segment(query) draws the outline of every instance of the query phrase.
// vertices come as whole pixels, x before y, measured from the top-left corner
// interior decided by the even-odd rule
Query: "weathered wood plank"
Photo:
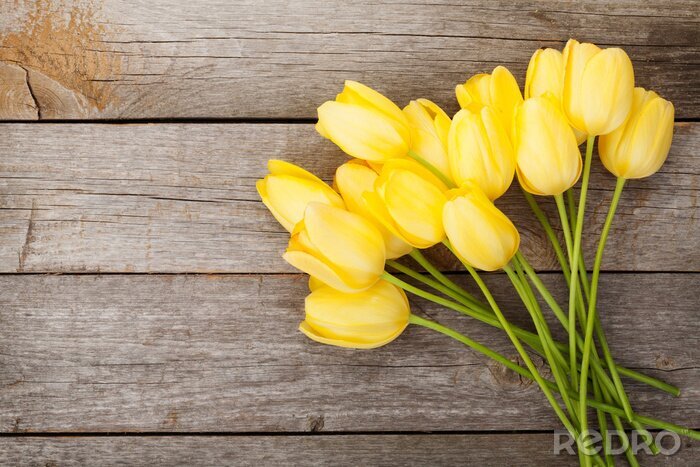
[[[20,0],[0,5],[0,60],[28,68],[41,118],[130,118],[225,117],[314,118],[317,105],[335,95],[345,79],[356,79],[376,87],[404,106],[411,98],[426,97],[455,111],[454,86],[473,73],[489,71],[500,63],[510,67],[522,83],[529,56],[540,46],[561,47],[569,37],[625,47],[635,64],[637,84],[655,89],[676,103],[678,117],[695,118],[700,117],[700,82],[697,5],[693,0],[613,1],[572,2],[566,1],[529,2],[521,0],[500,5],[487,0],[464,2],[435,1],[429,3],[375,0],[362,2],[254,1],[211,0],[196,2],[164,0],[98,1],[68,0]],[[17,106],[16,119],[37,117]]]
[[[295,329],[303,315],[306,278],[300,275],[149,276],[135,275],[0,275],[0,431],[7,432],[203,432],[507,430],[551,430],[559,427],[539,389],[451,340],[428,330],[410,328],[391,345],[372,351],[353,351],[314,344]],[[600,310],[616,358],[622,364],[665,379],[683,389],[678,399],[625,380],[634,407],[641,413],[695,427],[700,427],[700,324],[697,317],[700,274],[603,274]],[[506,338],[495,330],[424,302],[413,301],[414,311],[450,325],[508,355],[516,356]],[[526,319],[503,275],[487,276],[497,298],[514,322],[524,324]],[[554,273],[544,277],[559,300],[565,297],[565,287]]]
[[[4,124],[0,141],[0,272],[293,272],[280,258],[289,237],[260,203],[253,182],[265,175],[267,158],[281,158],[301,164],[328,180],[346,157],[332,144],[315,133],[312,125],[164,124],[158,125]],[[604,267],[610,270],[697,271],[700,266],[700,224],[698,206],[700,179],[700,124],[684,123],[676,125],[676,135],[669,160],[660,173],[646,180],[632,181],[624,193],[606,253]],[[511,216],[523,234],[523,249],[539,269],[556,269],[556,260],[542,232],[516,187],[497,203]],[[585,249],[591,259],[615,181],[596,160],[591,186]],[[457,267],[443,258],[443,267]],[[554,215],[553,203],[546,203],[550,213]]]
[[[422,434],[418,435],[257,436],[245,436],[69,437],[21,437],[0,439],[0,461],[7,465],[58,465],[62,466],[105,465],[275,465],[318,465],[355,466],[362,465],[385,466],[420,466],[431,465],[440,466],[467,465],[551,466],[576,465],[577,457],[564,453],[555,456],[553,434],[490,434],[474,435],[452,434]],[[699,454],[698,444],[683,440],[677,454],[654,457],[638,455],[644,465],[695,466]]]

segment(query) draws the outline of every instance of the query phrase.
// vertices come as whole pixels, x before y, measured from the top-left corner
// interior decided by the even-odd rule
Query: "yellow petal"
[[[291,265],[299,270],[317,278],[318,280],[337,290],[350,293],[358,291],[358,289],[346,283],[342,277],[332,268],[321,260],[308,253],[301,251],[288,250],[283,255],[283,259]]]
[[[588,43],[579,43],[578,41],[571,39],[567,43],[563,53],[563,59],[565,66],[563,96],[563,106],[567,117],[574,127],[584,132],[587,131],[584,115],[584,106],[589,96],[583,96],[582,84],[584,71],[587,64],[590,59],[602,50],[595,45]]]
[[[340,192],[349,210],[358,214],[374,222],[376,226],[381,233],[385,244],[387,258],[392,259],[400,257],[411,251],[412,247],[401,239],[397,237],[384,227],[381,222],[377,221],[368,207],[366,202],[363,197],[364,193],[373,191],[375,182],[378,177],[377,173],[365,164],[352,161],[342,165],[336,170],[336,182]]]
[[[346,80],[343,92],[338,96],[337,101],[369,108],[373,108],[382,112],[389,118],[393,119],[406,125],[407,123],[401,109],[389,99],[380,93],[371,88],[356,81]]]
[[[381,234],[371,222],[356,214],[336,208],[317,203],[312,203],[307,207],[304,219],[305,226],[310,240],[313,245],[342,278],[345,283],[356,289],[362,289],[372,285],[383,272],[385,260],[385,247]],[[314,274],[326,282],[321,275]]]
[[[329,101],[321,105],[318,109],[319,122],[322,124],[325,134],[346,153],[357,158],[374,161],[382,161],[405,156],[408,151],[408,144],[410,137],[408,126],[404,129],[398,128],[397,124],[378,111],[355,105]]]
[[[300,178],[296,176],[283,174],[285,175],[269,175],[264,179],[263,184],[256,184],[259,192],[264,191],[265,196],[261,193],[263,201],[273,214],[287,230],[291,232],[293,226],[303,218],[306,207],[310,202],[319,202],[343,208],[344,204],[340,196],[327,185],[316,177],[310,178]]]
[[[523,102],[523,98],[517,83],[514,77],[506,67],[498,66],[493,71],[489,85],[490,85],[491,104],[498,114],[509,136],[511,133],[515,109]]]
[[[516,253],[519,246],[519,236],[517,230],[506,216],[492,204],[476,185],[469,183],[464,187],[452,192],[452,198],[445,204],[443,212],[443,221],[447,235],[449,239],[460,258],[467,263],[477,268],[488,271],[498,270],[505,266]]]
[[[310,338],[319,342],[343,347],[362,348],[374,348],[385,344],[396,338],[407,327],[410,314],[409,302],[402,290],[384,281],[380,281],[366,291],[350,294],[339,292],[327,287],[314,290],[305,300],[306,319],[300,328]]]
[[[634,76],[632,64],[628,56],[621,48],[610,48],[602,51],[591,58],[586,65],[583,74],[581,84],[581,93],[586,102],[583,106],[583,118],[585,122],[585,130],[588,134],[597,135],[610,133],[624,122],[631,109],[634,86]]]
[[[386,206],[398,228],[406,239],[414,246],[421,248],[426,248],[440,242],[444,239],[444,230],[442,226],[441,214],[445,199],[442,191],[432,184],[427,182],[415,173],[405,170],[397,170],[393,174],[386,188],[384,199]]]
[[[538,49],[533,55],[529,63],[526,78],[526,82],[524,92],[526,98],[542,96],[546,93],[552,93],[560,102],[562,98],[564,74],[564,65],[562,53],[555,49],[549,48],[544,49]]]
[[[560,104],[549,92],[544,97],[529,98],[518,110],[516,116],[515,147],[517,163],[517,171],[520,182],[524,189],[531,193],[539,195],[559,195],[575,184],[580,174],[582,166],[581,156],[573,131],[560,109]]]

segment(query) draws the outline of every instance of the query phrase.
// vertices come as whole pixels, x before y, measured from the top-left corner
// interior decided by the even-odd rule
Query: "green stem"
[[[544,285],[532,267],[520,252],[517,252],[516,258],[524,268],[530,279],[538,291],[559,321],[560,321],[565,329],[568,328],[569,321],[566,315],[551,294]],[[598,358],[596,353],[594,353],[592,363],[595,373],[601,380],[602,384],[616,394],[616,389],[613,383],[603,369]],[[584,342],[582,337],[577,332],[575,336],[577,348],[583,349]]]
[[[574,424],[578,424],[578,418],[571,401],[568,396],[565,375],[561,373],[559,366],[554,356],[552,349],[551,336],[548,337],[540,320],[540,316],[535,309],[537,305],[536,299],[533,304],[532,298],[527,292],[523,283],[510,267],[504,269],[516,290],[526,308],[530,314],[536,329],[545,353],[546,360],[549,365],[564,403]]]
[[[434,175],[438,178],[449,188],[456,188],[455,182],[453,182],[444,174],[432,164],[418,154],[413,150],[409,148],[408,156],[418,162],[427,169]]]
[[[578,291],[578,263],[581,247],[582,233],[588,184],[590,173],[595,136],[589,136],[587,140],[586,154],[584,163],[580,195],[574,239],[573,249],[571,257],[571,274],[569,288],[569,340],[571,352],[576,352],[575,332],[575,325],[576,299]],[[585,408],[580,412],[581,429],[584,434],[587,434],[587,414]],[[576,377],[576,372],[572,368],[572,381],[576,387],[579,383]],[[582,376],[581,381],[586,379]],[[573,328],[574,335],[571,334]],[[588,384],[585,380],[583,384]]]
[[[491,315],[491,310],[484,305],[479,303],[476,304],[468,300],[460,293],[449,287],[406,266],[394,260],[387,260],[386,264],[397,271],[402,273],[426,285],[459,303],[487,315]]]
[[[570,374],[572,386],[578,386],[577,370],[577,360],[576,341],[575,336],[577,332],[575,316],[576,308],[576,294],[575,289],[573,292],[573,298],[570,297],[570,304],[568,320],[569,325],[567,329],[569,342]],[[568,223],[568,219],[562,195],[560,194],[555,196],[556,203],[561,221],[568,253],[568,257],[572,269],[576,267],[577,262],[574,258],[574,248],[571,236],[571,230]],[[576,279],[570,277],[570,284]]]
[[[609,452],[609,447],[607,442],[608,438],[608,431],[607,424],[606,415],[601,409],[596,409],[597,418],[598,418],[600,432],[602,437],[603,445],[603,450],[605,459],[608,466],[613,466],[614,462],[612,456]],[[595,399],[601,399],[601,392],[599,384],[597,380],[593,380],[593,391]]]
[[[558,238],[545,214],[539,206],[533,195],[522,189],[525,198],[532,211],[542,226],[554,250],[560,264],[563,270],[569,270],[569,263],[560,245]]]
[[[496,352],[481,344],[447,327],[433,321],[428,320],[415,315],[411,314],[408,321],[412,324],[419,325],[436,331],[448,336],[464,344],[502,364],[516,373],[529,379],[534,380],[535,378],[529,370],[513,362],[501,354]],[[635,414],[634,419],[638,422],[654,428],[671,431],[688,437],[695,440],[700,440],[700,431],[693,430],[689,428],[652,418]],[[624,416],[624,410],[604,402],[594,399],[588,399],[589,406],[595,409],[600,409],[610,414],[620,416]],[[556,384],[548,380],[544,380],[546,385],[556,391],[558,391]],[[570,397],[578,398],[578,394],[573,390],[569,390]]]
[[[526,192],[523,192],[528,202],[536,217],[542,225],[560,262],[560,266],[565,277],[566,282],[570,283],[570,272],[569,265],[564,255],[558,239],[546,217],[537,203],[533,196]],[[678,387],[671,385],[660,380],[627,368],[612,364],[620,375],[625,376],[648,385],[677,397],[679,396],[681,391]],[[609,354],[609,350],[606,352],[607,342],[598,316],[596,316],[595,330],[603,351]],[[577,302],[579,308],[584,306],[581,296],[579,295]],[[568,318],[564,321],[558,316],[564,327],[568,330]],[[567,193],[568,197],[573,201],[570,189]],[[585,328],[585,324],[581,327]]]
[[[572,232],[573,224],[570,224],[564,203],[563,196],[560,194],[554,196],[555,201],[562,226],[568,257],[569,263],[572,264],[573,263],[572,259],[573,249]]]
[[[484,323],[503,330],[503,328],[499,320],[494,317],[492,313],[485,313],[478,311],[459,303],[452,302],[444,298],[425,291],[412,285],[385,271],[381,278],[412,294],[466,315]],[[545,354],[539,343],[539,337],[535,334],[513,325],[514,332],[529,345],[540,354]]]
[[[583,255],[583,251],[581,250],[579,260],[579,273],[583,292],[586,300],[589,300],[590,295],[589,286],[586,268]],[[569,189],[566,193],[567,197],[567,204],[569,211],[570,221],[572,229],[575,229],[577,215],[577,211],[574,199],[573,190]]]
[[[473,267],[468,264],[463,263],[466,268],[477,284],[493,310],[496,316],[503,326],[503,328],[513,344],[521,358],[531,373],[560,420],[571,434],[577,441],[581,449],[583,449],[582,439],[578,437],[578,432],[561,408],[554,397],[551,391],[537,370],[537,369],[515,334],[509,324],[486,285]],[[507,265],[503,269],[507,272],[512,271]]]
[[[618,177],[615,189],[608,213],[603,228],[596,253],[591,285],[591,297],[587,317],[582,358],[580,389],[580,402],[579,406],[580,414],[585,414],[587,410],[586,398],[587,384],[587,377],[591,350],[593,339],[593,332],[595,323],[597,292],[601,266],[604,249],[614,216],[625,182],[624,178]],[[614,369],[616,367],[608,361],[609,369],[628,420],[632,421],[632,409],[621,382],[619,375]]]
[[[478,305],[484,308],[485,305],[461,287],[447,277],[437,268],[417,249],[413,249],[408,255],[412,258],[432,276],[445,286],[464,297],[468,301],[475,305]]]
[[[529,284],[525,271],[516,256],[512,261],[521,283],[523,289],[535,312],[545,334],[545,337],[549,345],[558,364],[562,366],[565,372],[569,371],[568,363],[562,354],[557,344],[558,344],[553,338],[548,325],[533,291]]]

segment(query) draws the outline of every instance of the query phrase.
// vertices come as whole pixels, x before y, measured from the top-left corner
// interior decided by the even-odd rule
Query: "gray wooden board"
[[[255,181],[266,174],[266,160],[276,157],[298,163],[330,181],[337,166],[348,159],[333,144],[319,136],[309,124],[6,124],[0,126],[0,248],[0,272],[231,272],[258,273],[293,272],[281,258],[289,237],[263,206],[255,189]],[[645,180],[631,181],[625,189],[608,243],[603,268],[630,271],[697,271],[700,264],[700,225],[698,205],[700,180],[700,124],[679,122],[669,159],[661,172]],[[497,204],[512,217],[521,232],[523,251],[539,269],[557,269],[557,262],[541,228],[524,201],[516,184]],[[614,179],[595,158],[583,246],[590,264],[611,196]],[[442,250],[433,255],[444,269],[458,266]],[[558,227],[550,198],[543,203]]]
[[[371,352],[340,349],[314,343],[297,331],[307,290],[305,275],[0,275],[0,432],[219,432],[497,430],[551,430],[560,426],[538,388],[451,339],[425,329],[410,327],[396,342]],[[633,406],[641,413],[700,428],[700,327],[697,317],[700,275],[687,273],[629,274],[603,274],[599,307],[615,358],[621,363],[682,387],[683,394],[678,399],[625,379]],[[514,359],[516,354],[501,332],[425,302],[412,300],[414,312],[448,324]],[[512,322],[527,324],[526,312],[518,304],[504,274],[487,275],[487,279]],[[557,273],[544,277],[558,299],[563,299],[565,286]]]
[[[180,118],[197,117],[272,118],[314,118],[316,107],[337,94],[345,79],[359,80],[379,89],[402,106],[418,97],[431,98],[451,112],[457,110],[454,87],[476,72],[490,72],[497,65],[507,65],[522,84],[530,55],[539,47],[562,47],[569,37],[625,48],[634,62],[637,84],[655,89],[675,103],[678,118],[700,117],[700,82],[697,4],[691,0],[569,2],[565,1],[495,3],[485,0],[465,2],[434,1],[429,3],[394,1],[333,2],[208,0],[204,1],[160,0],[101,1],[73,0],[39,2],[20,0],[0,5],[0,60],[27,70],[28,87],[15,84],[0,91],[14,96],[17,102],[5,106],[13,111],[1,116],[6,119],[59,118]],[[25,73],[21,70],[5,70],[11,78]],[[71,24],[70,13],[75,6],[77,11]]]
[[[384,466],[466,465],[499,466],[561,466],[576,465],[577,457],[562,453],[555,456],[553,434],[421,434],[417,435],[250,436],[160,436],[138,437],[127,436],[113,437],[30,437],[0,438],[0,461],[7,465],[55,465],[66,466],[105,465],[316,465],[356,466],[361,465]],[[639,458],[645,465],[695,466],[698,456],[698,443],[683,440],[679,452],[670,456],[652,457],[640,454]]]

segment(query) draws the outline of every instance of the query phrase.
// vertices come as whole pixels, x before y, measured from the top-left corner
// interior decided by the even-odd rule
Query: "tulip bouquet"
[[[315,341],[336,346],[367,349],[383,346],[398,337],[409,324],[427,327],[461,342],[537,383],[560,421],[576,441],[581,464],[609,465],[613,460],[607,444],[601,456],[591,449],[588,410],[594,408],[603,435],[611,422],[625,446],[628,463],[638,465],[624,431],[627,427],[640,431],[652,452],[659,451],[645,427],[665,429],[700,440],[699,432],[635,413],[623,385],[624,376],[677,396],[679,388],[614,363],[596,306],[603,250],[626,179],[649,177],[662,166],[672,142],[674,106],[652,91],[634,87],[633,64],[623,50],[569,40],[563,52],[546,48],[535,52],[528,66],[523,95],[513,75],[501,65],[488,74],[477,74],[455,88],[461,110],[452,118],[427,98],[411,101],[403,110],[381,94],[357,82],[347,81],[340,95],[318,107],[317,131],[353,158],[337,169],[332,187],[300,167],[278,160],[269,161],[269,174],[256,185],[263,202],[291,236],[283,259],[311,276],[301,331]],[[569,287],[568,303],[558,304],[520,249],[520,236],[512,221],[493,203],[508,190],[516,174],[523,194],[550,241]],[[581,243],[592,154],[596,136],[602,164],[617,178],[613,198],[601,233],[590,278],[584,265]],[[521,357],[523,366],[460,333],[434,321],[412,314],[406,292],[433,302],[504,331]],[[478,271],[504,271],[532,320],[534,332],[508,322]],[[441,243],[453,253],[476,283],[484,298],[476,297],[440,272],[420,251]],[[544,212],[535,197],[554,197],[564,241],[563,246]],[[567,342],[555,341],[544,313],[552,313],[568,334]],[[535,352],[547,361],[552,378],[545,378],[529,356]],[[571,189],[581,179],[578,200]],[[422,270],[414,270],[404,256],[410,257]],[[583,158],[579,144],[587,142]]]

